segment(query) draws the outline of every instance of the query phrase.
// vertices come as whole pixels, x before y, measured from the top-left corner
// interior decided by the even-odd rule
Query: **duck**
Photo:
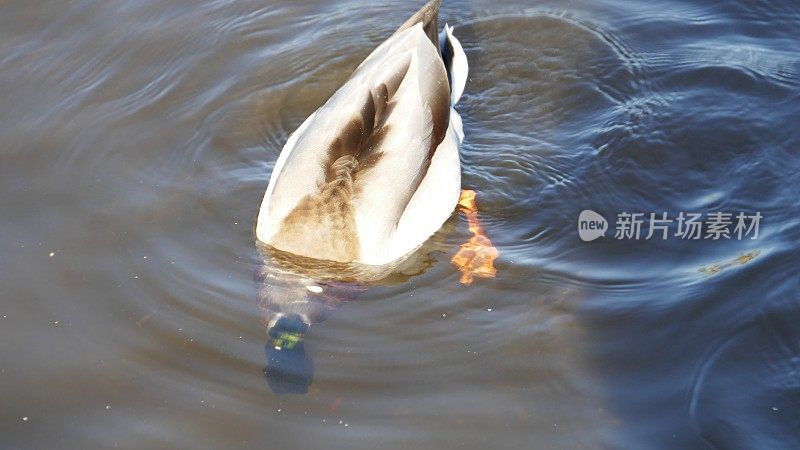
[[[439,0],[430,0],[367,56],[337,91],[290,135],[276,161],[258,213],[256,235],[258,241],[279,251],[311,259],[374,266],[389,265],[412,253],[441,228],[457,207],[461,191],[460,149],[464,138],[462,120],[455,107],[463,94],[469,71],[466,55],[453,27],[446,24],[438,31]]]

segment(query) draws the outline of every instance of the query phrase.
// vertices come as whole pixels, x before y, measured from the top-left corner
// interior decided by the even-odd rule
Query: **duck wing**
[[[439,50],[436,23],[439,0],[434,0],[421,9],[393,35],[370,54],[338,91],[300,126],[287,142],[275,166],[260,212],[256,231],[258,239],[278,249],[313,258],[347,262],[364,260],[361,255],[380,253],[380,247],[393,236],[404,212],[426,175],[437,149],[444,140],[450,126],[451,98],[447,72]]]

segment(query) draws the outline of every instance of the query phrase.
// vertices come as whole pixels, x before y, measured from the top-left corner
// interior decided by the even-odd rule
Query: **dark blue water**
[[[477,190],[481,222],[500,253],[497,276],[464,287],[449,259],[469,236],[464,219],[457,214],[405,269],[347,303],[309,331],[304,350],[314,362],[314,379],[306,395],[275,395],[263,378],[267,337],[252,273],[262,264],[252,227],[274,161],[288,135],[346,79],[359,62],[421,4],[397,0],[376,5],[355,1],[4,1],[0,6],[0,448],[339,448],[800,449],[800,3],[788,1],[445,1],[440,20],[454,25],[470,60],[471,74],[459,108],[467,135],[462,152],[464,187]],[[761,215],[757,238],[681,239],[676,221],[668,225],[668,238],[630,238],[614,238],[621,213],[665,214],[673,220],[681,213]],[[578,236],[578,215],[592,209],[609,221],[606,236],[586,243]]]

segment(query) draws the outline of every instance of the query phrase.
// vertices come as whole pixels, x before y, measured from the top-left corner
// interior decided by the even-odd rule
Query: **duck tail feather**
[[[438,45],[438,41],[437,37],[438,33],[438,14],[441,0],[431,0],[406,21],[395,33],[395,34],[412,27],[419,23],[422,23],[424,31],[434,45]]]

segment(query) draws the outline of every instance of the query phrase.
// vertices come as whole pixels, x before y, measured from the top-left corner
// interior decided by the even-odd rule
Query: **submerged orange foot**
[[[499,256],[499,252],[492,244],[486,235],[478,220],[478,212],[475,202],[476,192],[471,190],[462,190],[461,196],[458,203],[459,209],[468,218],[468,228],[473,235],[468,242],[462,244],[458,252],[452,257],[451,262],[463,273],[459,281],[467,286],[473,282],[474,277],[490,278],[495,276],[497,272],[493,265],[493,261]]]

